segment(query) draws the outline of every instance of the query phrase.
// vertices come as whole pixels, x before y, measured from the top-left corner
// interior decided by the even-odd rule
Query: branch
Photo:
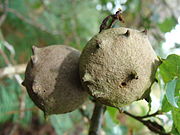
[[[26,66],[26,64],[20,64],[18,65],[10,66],[3,68],[0,69],[0,78],[7,77],[8,76],[12,76],[16,74],[20,74],[25,72]]]
[[[145,118],[151,117],[159,114],[159,112],[157,112],[153,114],[145,116],[140,117],[142,116],[137,116],[133,115],[126,111],[123,111],[123,113],[137,120],[143,124],[150,130],[155,133],[158,133],[160,135],[170,135],[170,133],[166,133],[163,127],[164,126],[159,125],[157,122],[153,122],[149,120],[142,120]],[[119,109],[119,112],[122,113],[122,110]]]
[[[0,18],[0,28],[1,26],[5,20],[7,16],[7,10],[9,1],[7,0],[5,0],[3,6],[3,13],[1,17]]]
[[[1,54],[5,62],[9,67],[11,64],[7,56],[1,48],[0,51],[0,56]]]
[[[14,134],[15,130],[16,132],[17,123],[21,120],[22,120],[25,114],[23,110],[24,110],[25,106],[25,100],[26,92],[24,86],[23,88],[21,84],[23,80],[22,79],[20,75],[19,74],[15,74],[13,75],[16,81],[20,86],[21,87],[21,91],[22,91],[20,96],[19,97],[19,108],[20,112],[19,117],[15,122],[15,124],[12,128],[12,129],[9,133],[9,135]],[[6,64],[8,67],[8,68],[12,69],[9,67],[12,67],[15,62],[14,58],[12,57],[13,65],[8,58],[8,57],[5,52],[1,49],[0,48],[0,53],[4,59]],[[2,70],[2,74],[5,74],[3,73],[7,74],[7,73],[3,71],[5,70]],[[1,35],[2,40],[4,40],[5,42],[3,35]],[[15,70],[16,71],[23,71],[21,70]],[[12,72],[10,69],[9,72],[10,70],[12,74]],[[12,51],[9,52],[12,53]],[[11,55],[13,56],[14,54]],[[7,41],[6,43],[8,43]],[[8,45],[10,45],[9,43]],[[14,73],[14,69],[13,71]]]
[[[4,115],[8,115],[17,114],[23,112],[31,111],[35,111],[40,110],[36,107],[33,107],[29,108],[25,108],[22,110],[13,110],[0,114],[3,116]]]
[[[152,114],[150,114],[143,116],[135,116],[141,118],[142,119],[151,117],[162,114],[162,112],[160,111],[158,111]]]
[[[89,135],[99,135],[99,130],[101,127],[103,116],[103,114],[105,110],[105,106],[97,102],[96,101],[93,113],[91,120],[89,131]]]

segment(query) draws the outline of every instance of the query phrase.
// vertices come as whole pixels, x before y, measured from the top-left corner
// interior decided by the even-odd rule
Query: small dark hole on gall
[[[128,76],[129,80],[138,79],[137,73],[135,71],[133,74],[133,72]]]
[[[142,33],[145,33],[143,34],[147,35],[147,29],[143,30]]]
[[[97,50],[98,49],[100,48],[100,47],[98,43],[96,45]]]
[[[45,93],[45,90],[44,91]]]
[[[122,86],[126,86],[127,84],[124,82],[121,83]]]
[[[129,37],[130,36],[130,32],[131,31],[127,30],[126,33],[123,34],[124,36]]]

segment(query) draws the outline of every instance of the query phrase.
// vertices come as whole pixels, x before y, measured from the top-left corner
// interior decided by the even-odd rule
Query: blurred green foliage
[[[162,49],[162,44],[164,40],[164,33],[172,30],[178,22],[173,10],[172,14],[166,15],[165,9],[169,9],[168,5],[162,0],[159,1],[161,6],[165,6],[161,11],[158,4],[152,0],[142,1],[144,0],[80,0],[0,0],[0,23],[5,12],[6,16],[4,22],[0,26],[0,48],[6,55],[12,65],[27,62],[31,54],[31,46],[34,45],[41,47],[56,44],[64,44],[82,50],[88,40],[93,36],[98,33],[101,22],[107,15],[114,13],[120,6],[124,11],[123,15],[125,20],[125,24],[115,23],[116,26],[132,27],[141,30],[147,29],[154,49],[160,56],[164,56],[164,53]],[[22,88],[13,75],[8,77],[0,78],[0,134],[6,122],[12,122],[21,126],[26,129],[30,128],[29,125],[33,124],[33,118],[37,116],[41,126],[45,123],[50,123],[58,135],[66,134],[71,135],[84,135],[88,134],[89,121],[88,123],[78,110],[64,115],[53,115],[45,120],[43,116],[43,112],[36,108],[34,104],[26,93],[23,92]],[[168,121],[174,122],[169,124],[165,121],[158,118],[150,120],[158,121],[161,124],[167,124],[167,131],[171,131],[171,127],[173,127],[171,132],[177,135],[180,133],[180,110],[172,105],[171,100],[175,101],[179,107],[180,106],[179,93],[180,86],[179,71],[179,56],[173,55],[167,58],[160,67],[157,76],[160,83],[163,79],[166,86],[174,77],[178,77],[176,84],[174,96],[168,97],[163,95],[164,91],[161,91],[162,100],[160,109],[168,119]],[[129,117],[119,113],[117,109],[108,107],[104,117],[102,132],[108,135],[126,135],[130,134],[139,135],[145,134],[150,135],[154,134],[148,130],[140,123]],[[129,111],[136,115],[143,115],[149,111],[145,108],[148,106],[141,103],[143,102],[139,102],[135,105],[131,105],[124,109]],[[83,106],[86,106],[86,110],[91,117],[93,107],[93,103],[89,101]],[[0,53],[0,67],[3,68],[8,66],[8,64]],[[22,101],[24,104],[23,110],[21,110],[21,105]],[[173,90],[168,90],[172,95]],[[3,7],[7,6],[5,11]],[[165,18],[162,17],[164,12]],[[22,74],[20,77],[25,78]],[[13,47],[15,51],[13,55]],[[165,85],[160,84],[161,87]]]
[[[173,29],[176,24],[176,19],[172,17],[165,19],[163,22],[158,24],[158,26],[162,32],[169,32]]]

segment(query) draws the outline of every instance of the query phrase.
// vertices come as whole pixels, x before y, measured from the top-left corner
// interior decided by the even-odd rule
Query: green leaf
[[[162,106],[161,111],[164,112],[168,112],[172,110],[172,106],[171,105],[168,101],[166,96],[165,95],[162,102]]]
[[[161,31],[165,33],[165,32],[169,32],[175,27],[176,23],[177,23],[175,18],[174,17],[170,17],[170,18],[165,19],[163,22],[158,24],[159,27]]]
[[[156,74],[157,79],[158,79],[162,86],[163,84],[161,80],[163,80],[164,83],[166,87],[166,95],[163,100],[162,105],[162,111],[165,112],[172,111],[172,115],[174,127],[176,127],[171,131],[176,134],[178,133],[176,132],[180,132],[180,109],[178,108],[180,105],[180,90],[180,56],[178,55],[172,54],[167,57],[167,59],[163,60],[162,64],[159,66],[158,71]]]
[[[177,129],[180,134],[180,109],[174,107],[172,111],[172,115],[175,128]],[[178,106],[180,106],[180,98],[178,98]]]
[[[174,109],[172,112],[173,119],[175,126],[180,134],[180,110],[178,109]]]
[[[180,79],[178,79],[176,84],[176,88],[175,95],[176,96],[180,97]]]
[[[111,118],[114,123],[119,124],[119,121],[117,119],[118,109],[111,107],[107,107],[107,110]]]
[[[180,78],[180,56],[175,54],[171,54],[173,55],[170,55],[166,58],[168,59],[163,60],[162,64],[159,67],[159,72],[156,73],[158,74],[159,73],[162,78],[165,84],[166,83],[167,83],[175,78],[175,77]],[[159,75],[155,75],[157,76]]]
[[[173,106],[177,108],[178,108],[178,106],[175,100],[175,91],[176,87],[177,79],[173,79],[173,80],[168,82],[166,86],[167,86],[166,89],[166,96],[169,103]]]
[[[173,125],[171,132],[173,135],[179,135],[180,134],[174,124]]]

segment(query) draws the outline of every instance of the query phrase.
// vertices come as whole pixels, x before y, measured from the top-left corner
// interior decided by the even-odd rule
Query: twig
[[[1,112],[0,116],[6,115],[10,115],[20,113],[23,111],[24,112],[29,111],[33,111],[40,110],[36,107],[31,107],[33,108],[26,108],[22,110],[13,110],[8,112],[2,113]]]
[[[155,113],[143,116],[136,116],[139,117],[142,119],[151,117],[162,114],[162,112],[160,111],[159,111],[155,112]]]
[[[5,67],[0,69],[0,78],[6,77],[9,76],[14,76],[16,74],[20,74],[25,72],[25,69],[27,64],[20,64],[18,65]]]
[[[16,131],[18,127],[18,123],[14,123],[13,127],[11,129],[8,134],[9,135],[14,135],[14,134]]]
[[[45,27],[45,26],[34,21],[31,20],[33,19],[29,19],[23,16],[22,14],[15,10],[11,8],[7,8],[6,11],[12,13],[20,19],[25,22],[41,30],[51,34],[58,35],[59,35],[63,34],[58,31],[54,30],[52,31]],[[3,9],[3,7],[4,6],[0,5],[0,9]]]
[[[103,114],[105,110],[105,106],[97,102],[96,101],[93,113],[91,120],[89,131],[89,135],[99,135],[99,130],[101,127],[103,116]]]
[[[1,48],[0,50],[0,54],[3,58],[6,64],[9,66],[11,65],[9,60],[7,56]]]
[[[151,117],[157,115],[158,113],[159,112],[153,113],[155,114],[139,117],[141,116],[135,116],[130,113],[126,111],[123,111],[123,113],[137,120],[142,123],[147,127],[148,127],[148,129],[155,133],[158,133],[160,135],[170,135],[170,133],[166,133],[163,127],[164,126],[159,125],[157,122],[153,122],[149,120],[142,120],[145,118]],[[122,112],[122,110],[118,110],[120,111],[121,114]]]
[[[26,92],[24,87],[22,87],[21,82],[22,84],[22,79],[20,75],[16,74],[14,74],[14,77],[17,82],[20,86],[22,91],[21,95],[19,97],[20,101],[19,102],[19,108],[20,112],[18,120],[17,119],[15,123],[12,128],[12,129],[9,133],[9,135],[11,135],[16,131],[17,127],[19,121],[23,119],[24,115],[24,111],[23,111],[25,107],[25,98]],[[8,57],[1,48],[0,51],[0,53],[3,57],[5,60],[6,63],[10,68],[12,65],[9,59],[8,58]],[[5,42],[3,35],[1,35],[1,37]],[[14,62],[15,62],[14,58],[13,61]]]
[[[99,34],[102,30],[103,30],[111,28],[115,21],[118,20],[124,23],[124,20],[121,14],[122,14],[121,11],[121,9],[119,9],[115,14],[107,16],[102,22],[100,26]],[[109,25],[108,23],[109,21]]]
[[[12,64],[16,64],[14,59],[15,55],[15,50],[13,46],[14,45],[12,45],[8,42],[3,39],[0,39],[0,40],[4,40],[3,43],[4,47],[10,52],[10,59],[12,63]]]
[[[5,0],[3,6],[3,13],[1,17],[0,18],[0,28],[1,26],[5,20],[7,16],[7,10],[9,1],[7,0]]]
[[[23,119],[23,118],[25,114],[25,112],[23,111],[25,107],[26,102],[25,104],[26,91],[25,88],[21,86],[21,83],[19,84],[21,87],[22,92],[20,97],[19,98],[19,102],[20,102],[19,106],[20,110],[19,120]],[[19,76],[19,75],[18,74],[18,76]],[[21,81],[22,83],[22,80]]]

